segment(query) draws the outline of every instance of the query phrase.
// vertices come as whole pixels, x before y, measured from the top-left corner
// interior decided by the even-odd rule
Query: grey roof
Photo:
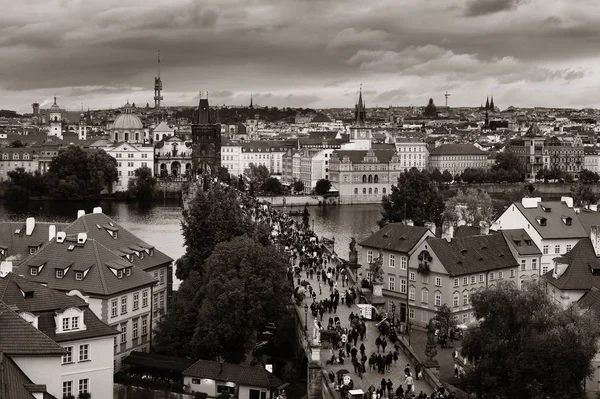
[[[198,378],[204,378],[221,381],[233,382],[238,385],[251,386],[270,388],[275,388],[279,386],[284,382],[261,366],[255,366],[239,365],[227,363],[221,363],[202,359],[199,360],[182,373],[183,375]]]
[[[512,254],[502,234],[492,234],[490,235],[468,236],[453,239],[449,242],[443,238],[428,238],[427,241],[431,249],[451,276],[457,276],[513,267],[517,267],[518,263]]]
[[[488,153],[478,148],[471,144],[443,144],[430,151],[430,156],[443,155],[487,155]]]
[[[368,151],[366,150],[335,150],[332,155],[332,159],[336,156],[339,158],[340,162],[347,156],[353,164],[359,163],[363,163],[363,158],[367,155]],[[390,162],[395,153],[395,149],[384,149],[382,150],[373,150],[374,155],[375,155],[380,163],[386,163]]]
[[[55,333],[56,329],[54,314],[49,312],[43,313],[38,318],[38,329],[43,332],[50,338],[57,342],[63,342],[110,336],[118,335],[120,332],[104,323],[88,308],[83,308],[83,321],[86,327],[85,330],[66,332],[58,334]]]
[[[548,272],[545,277],[551,284],[562,290],[588,290],[595,286],[600,288],[600,275],[592,275],[592,268],[600,270],[600,260],[596,255],[594,248],[590,239],[586,237],[578,242],[569,252],[562,256],[558,257],[557,262],[569,265],[562,275],[557,279],[552,276],[552,271]]]
[[[600,212],[588,210],[589,209],[581,209],[581,212],[577,216],[580,222],[588,235],[591,230],[591,226],[596,225],[600,225]]]
[[[429,229],[425,227],[417,226],[412,226],[399,223],[390,223],[385,226],[361,242],[360,241],[360,246],[378,249],[383,249],[396,252],[407,253],[412,249],[427,232]]]
[[[502,230],[501,233],[505,238],[508,244],[521,255],[541,255],[541,251],[532,239],[524,229],[509,229],[505,230]]]
[[[4,385],[2,393],[7,394],[6,398],[15,399],[33,399],[35,398],[32,393],[43,393],[47,394],[45,385],[35,385],[30,379],[9,356],[1,352],[0,353],[0,381],[2,381]],[[45,398],[51,396],[42,396]]]
[[[35,221],[35,225],[31,235],[26,235],[26,222],[0,222],[0,247],[7,247],[6,255],[1,257],[2,260],[6,260],[6,257],[16,256],[14,263],[18,263],[21,260],[26,258],[30,253],[30,247],[39,247],[49,241],[49,226],[55,225],[57,232],[62,230],[68,225],[65,223],[48,223]]]
[[[514,204],[525,217],[531,225],[540,235],[544,239],[579,238],[587,237],[588,235],[575,211],[567,206],[564,202],[555,201],[553,202],[540,202],[536,208],[524,208],[521,202],[515,202]],[[567,225],[563,219],[571,218],[571,225]],[[545,225],[540,224],[542,218],[546,219]]]

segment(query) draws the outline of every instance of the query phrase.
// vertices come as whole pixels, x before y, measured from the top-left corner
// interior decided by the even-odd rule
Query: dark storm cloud
[[[466,6],[465,12],[465,16],[472,17],[476,17],[485,15],[492,14],[504,11],[508,11],[516,9],[518,6],[524,2],[524,0],[470,0]]]

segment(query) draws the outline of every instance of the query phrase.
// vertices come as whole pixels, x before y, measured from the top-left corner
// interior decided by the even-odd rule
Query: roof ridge
[[[94,249],[94,253],[97,261],[96,263],[99,270],[100,279],[102,284],[103,290],[105,293],[109,290],[108,289],[104,275],[104,272],[103,265],[100,261],[100,257],[98,251],[97,245],[100,244],[96,240],[92,239],[89,240],[92,241]],[[109,250],[112,254],[113,252]]]
[[[8,275],[1,279],[6,281],[4,288],[0,294],[0,301],[3,300],[11,280],[12,280],[13,273],[11,271]],[[4,279],[8,279],[6,280]]]

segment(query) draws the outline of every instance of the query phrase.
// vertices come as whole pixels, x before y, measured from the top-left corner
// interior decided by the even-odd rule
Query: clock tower
[[[356,149],[371,149],[372,129],[366,126],[366,108],[362,96],[362,87],[361,85],[358,101],[355,107],[355,120],[354,125],[350,126],[349,130],[350,132],[350,141],[356,143]]]

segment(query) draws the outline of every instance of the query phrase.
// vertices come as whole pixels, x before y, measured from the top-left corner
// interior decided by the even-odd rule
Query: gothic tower
[[[210,110],[208,99],[208,93],[206,93],[206,98],[202,98],[202,93],[200,93],[198,111],[195,123],[192,124],[192,162],[193,172],[197,174],[217,174],[221,164],[221,125],[218,123],[212,123],[209,112]]]
[[[490,108],[490,106],[489,97],[486,97],[486,103],[485,108],[486,110]]]
[[[495,110],[494,99],[493,101],[493,96],[491,97],[490,106],[490,110],[494,111]]]
[[[155,77],[154,88],[154,99],[155,103],[154,108],[156,109],[160,109],[161,105],[161,100],[163,100],[162,93],[161,95],[162,89],[162,81],[160,75],[160,51],[158,51],[158,58],[157,77]]]
[[[355,126],[365,127],[366,123],[366,109],[364,103],[363,105],[362,92],[362,88],[361,86],[360,90],[358,102],[355,107]]]

